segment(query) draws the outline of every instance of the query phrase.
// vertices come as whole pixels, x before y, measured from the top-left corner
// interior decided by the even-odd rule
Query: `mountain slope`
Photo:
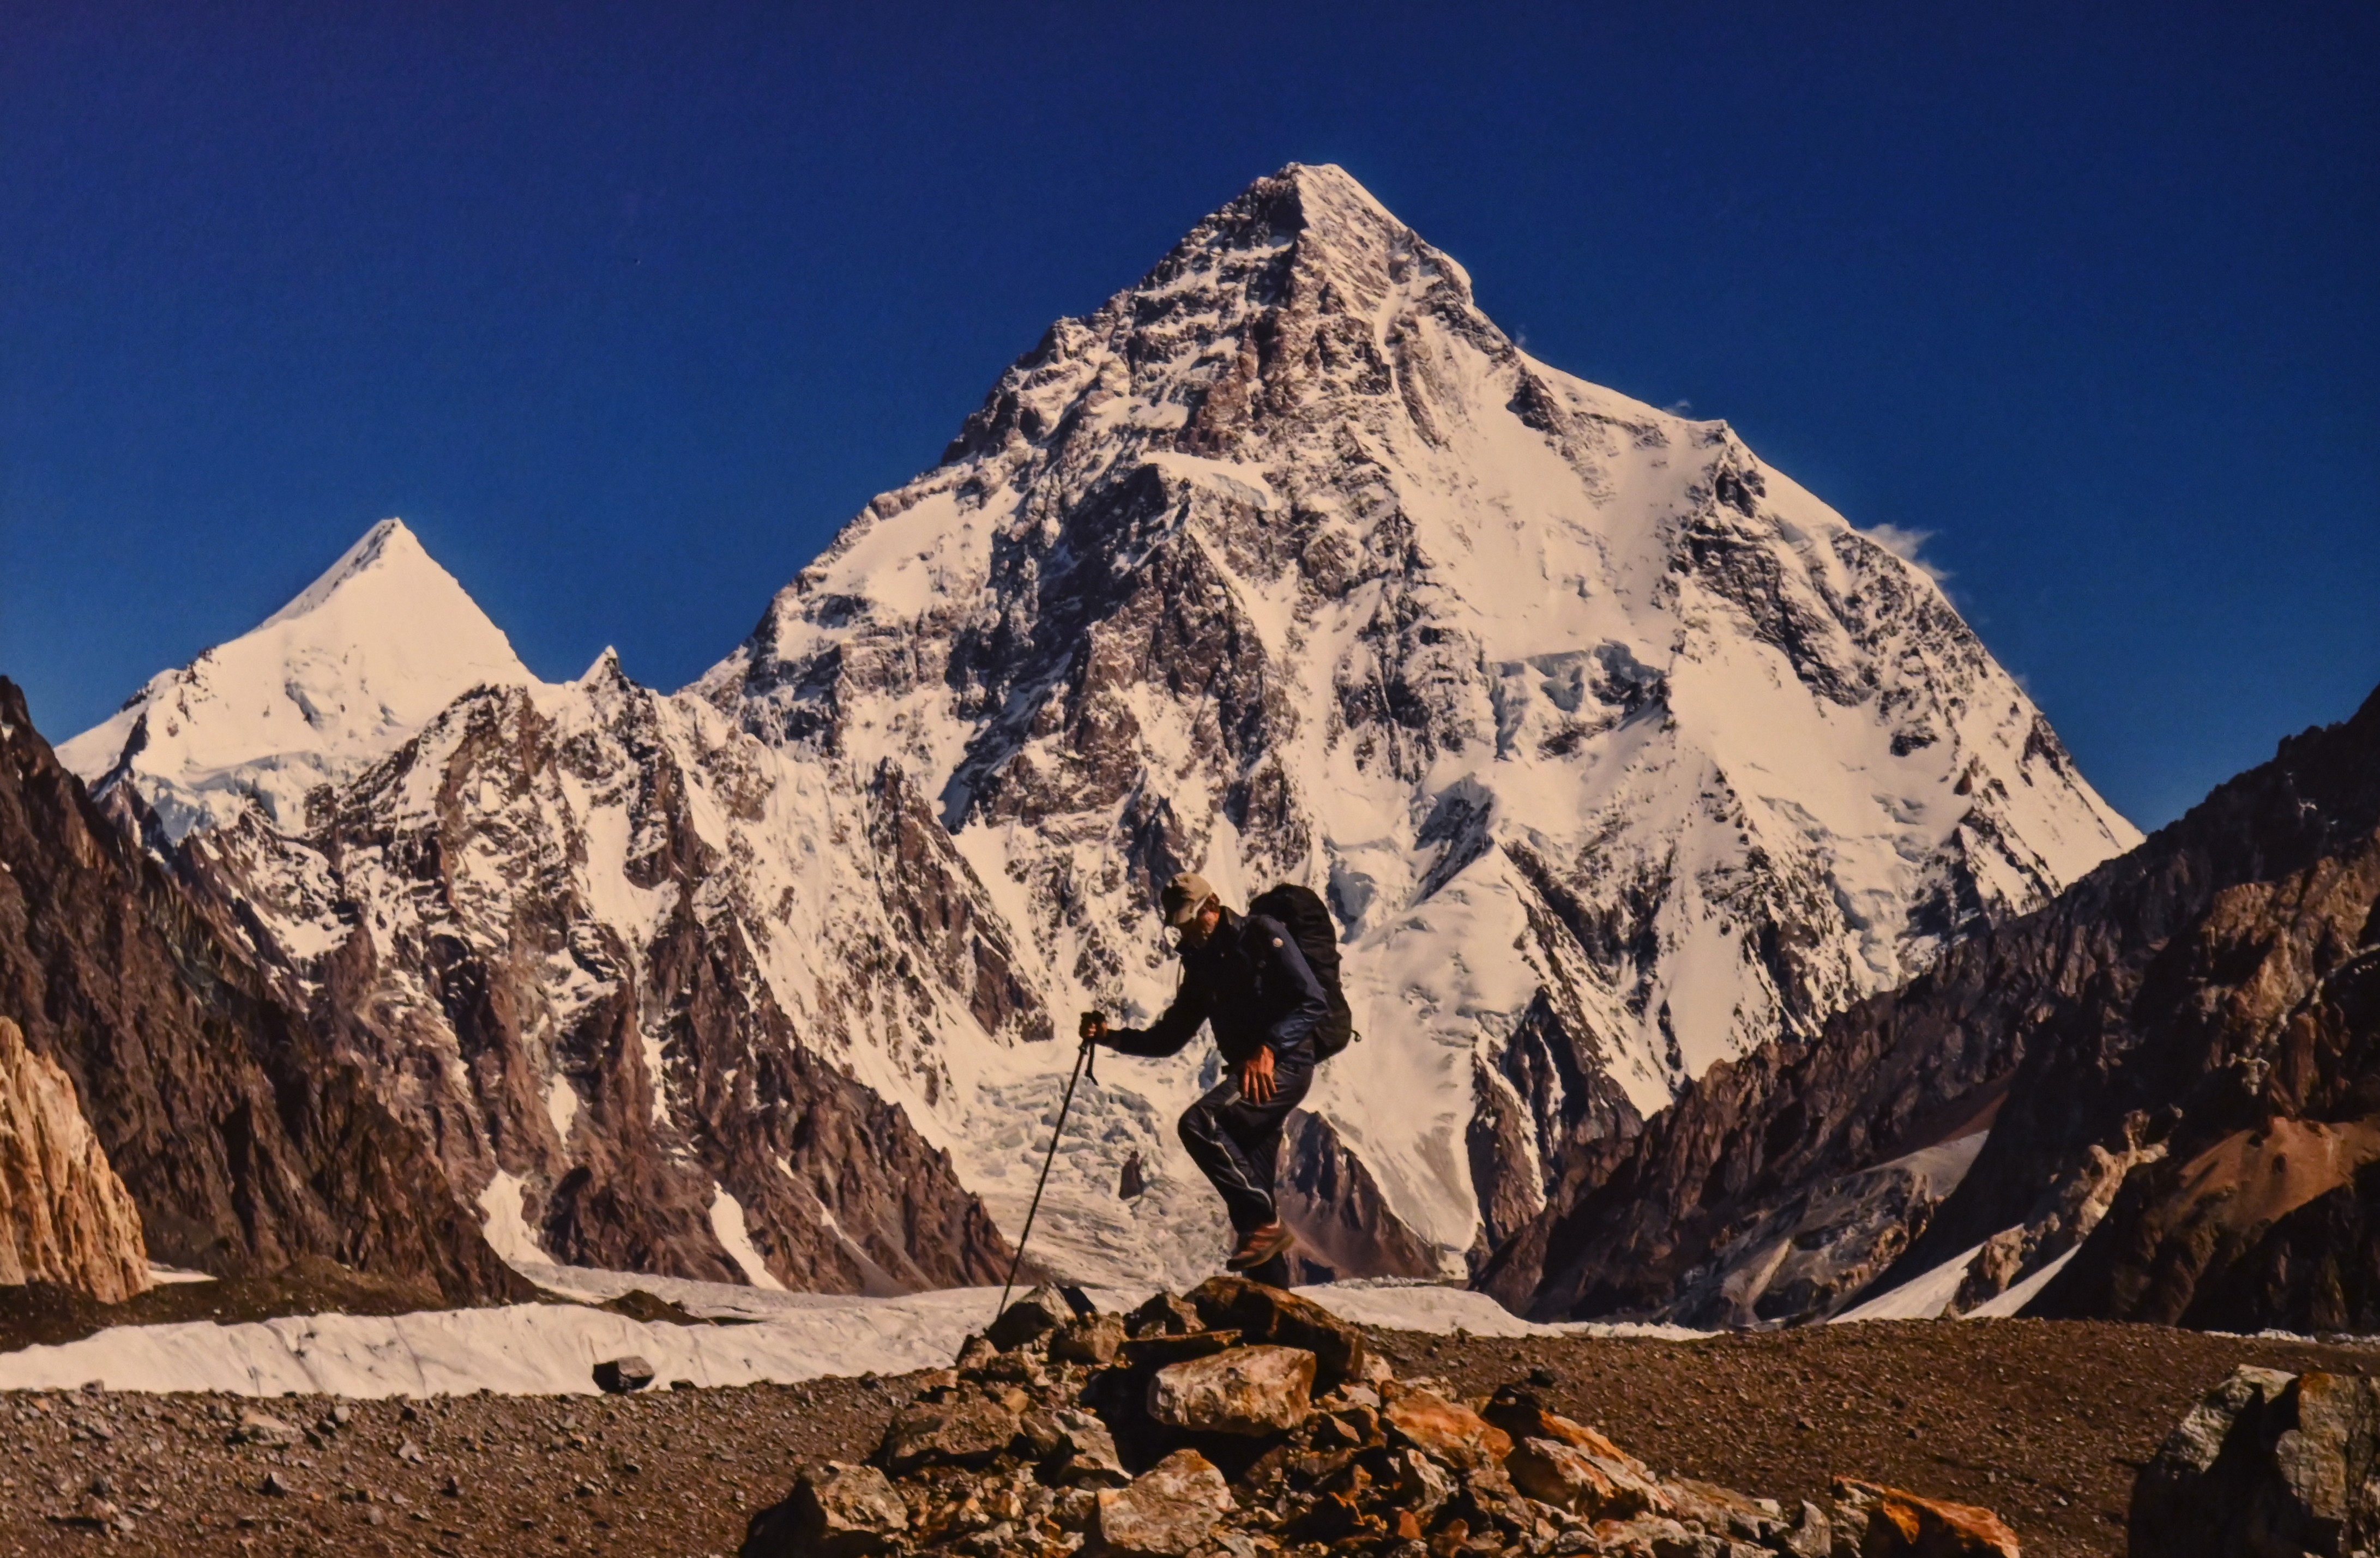
[[[801,790],[713,712],[633,686],[608,655],[577,683],[474,690],[319,807],[314,827],[292,838],[256,815],[187,839],[178,857],[195,878],[222,883],[253,910],[260,954],[284,960],[326,1035],[430,1141],[508,1257],[847,1291],[896,1291],[988,1280],[1005,1270],[1005,1248],[990,1222],[907,1121],[828,1060],[807,991],[780,995],[754,968],[761,916],[746,921],[743,831],[759,824],[771,839],[809,839]],[[891,993],[868,989],[888,962],[847,935],[834,946],[840,967],[820,972],[882,1002]],[[772,903],[782,936],[801,899],[791,885]],[[838,892],[832,869],[797,885],[829,902]],[[897,822],[898,791],[881,796],[867,825]]]
[[[1090,317],[1062,321],[1002,379],[932,472],[875,501],[776,598],[749,639],[691,690],[660,698],[604,669],[559,689],[496,677],[400,732],[307,805],[219,806],[184,842],[186,858],[251,913],[258,957],[281,961],[323,1013],[362,1012],[349,1043],[500,1228],[548,1253],[818,1285],[951,1279],[990,1258],[957,1186],[1014,1229],[1070,1054],[1051,1039],[1086,1005],[1146,1017],[1174,981],[1149,903],[1165,876],[1197,866],[1238,901],[1284,877],[1327,891],[1347,927],[1347,982],[1365,1043],[1330,1069],[1291,1133],[1290,1208],[1320,1262],[1344,1272],[1458,1273],[1530,1221],[1580,1139],[1624,1139],[1693,1075],[1910,977],[1955,937],[2028,909],[2137,837],[2084,783],[2046,724],[1923,574],[1754,457],[1723,424],[1676,417],[1536,364],[1476,309],[1466,276],[1337,169],[1293,167],[1254,185]],[[1177,1281],[1208,1267],[1225,1234],[1171,1126],[1210,1069],[1196,1053],[1170,1061],[1106,1060],[1078,1103],[1036,1240],[1065,1273]],[[794,1065],[848,1079],[950,1165],[917,1214],[856,1227],[786,1146]],[[267,788],[236,761],[206,794]],[[1117,1175],[1137,1153],[1148,1191],[1121,1200]],[[104,784],[115,757],[91,738],[82,771]],[[856,1195],[880,1210],[898,1174]]]
[[[0,678],[0,1013],[19,1024],[30,1048],[67,1071],[93,1133],[136,1203],[151,1257],[222,1274],[266,1274],[314,1258],[427,1286],[457,1304],[517,1295],[526,1288],[493,1255],[437,1165],[346,1063],[313,1042],[268,973],[249,963],[208,905],[189,896],[127,836],[141,831],[140,817],[104,818],[32,728],[18,689]]]
[[[1933,1272],[1965,1310],[2034,1277],[2031,1312],[2257,1328],[2366,1329],[2380,1322],[2380,1274],[2366,1231],[2380,1128],[2380,693],[2350,719],[2285,741],[2274,760],[2223,785],[2190,813],[2036,912],[1956,948],[1910,985],[1844,1011],[1811,1042],[1781,1042],[1707,1074],[1630,1146],[1581,1151],[1554,1204],[1500,1256],[1488,1285],[1510,1305],[1544,1315],[1661,1314],[1706,1324],[1816,1319]],[[1944,1181],[1912,1191],[1904,1165],[1961,1141],[1965,1158]]]
[[[1689,422],[1561,375],[1520,353],[1473,305],[1467,277],[1336,169],[1291,167],[1202,223],[1143,281],[1085,320],[1065,320],[1006,376],[933,473],[878,501],[778,598],[751,641],[701,683],[703,694],[778,747],[854,773],[891,761],[917,778],[1062,1007],[1096,1001],[1143,1015],[1164,1001],[1171,977],[1148,905],[1155,883],[1196,865],[1236,898],[1283,876],[1325,888],[1349,927],[1349,982],[1368,1047],[1328,1072],[1312,1105],[1440,1258],[1492,1244],[1541,1204],[1547,1150],[1587,1122],[1622,1130],[1703,1068],[1908,977],[1961,928],[2029,907],[2138,836],[2083,784],[2046,724],[1922,574],[1753,457],[1722,424]],[[1170,1107],[1191,1078],[1118,1066]]]

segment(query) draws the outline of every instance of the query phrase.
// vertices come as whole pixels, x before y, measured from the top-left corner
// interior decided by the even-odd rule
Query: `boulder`
[[[1512,1437],[1468,1408],[1427,1390],[1410,1389],[1399,1392],[1383,1408],[1383,1419],[1393,1438],[1449,1466],[1466,1471],[1499,1465],[1512,1450]]]
[[[1531,1437],[1512,1450],[1502,1464],[1513,1485],[1527,1497],[1592,1520],[1626,1520],[1644,1514],[1669,1516],[1676,1512],[1670,1498],[1633,1456],[1624,1460],[1606,1457],[1556,1440]]]
[[[915,1401],[895,1413],[874,1456],[875,1463],[896,1473],[925,1465],[981,1465],[1009,1448],[1021,1433],[1020,1415],[1004,1402],[970,1393],[936,1402]]]
[[[1548,1411],[1531,1392],[1508,1384],[1500,1388],[1481,1412],[1482,1419],[1506,1432],[1515,1443],[1532,1438],[1549,1439],[1626,1467],[1633,1475],[1651,1481],[1653,1474],[1641,1461],[1625,1452],[1597,1430]]]
[[[302,1437],[300,1431],[292,1425],[259,1409],[242,1410],[230,1438],[234,1443],[254,1444],[269,1447],[285,1447],[296,1444]]]
[[[1002,1311],[984,1335],[1000,1350],[1005,1352],[1038,1340],[1076,1318],[1075,1309],[1058,1288],[1044,1284],[1034,1288]]]
[[[1198,1546],[1234,1506],[1225,1479],[1214,1466],[1194,1450],[1180,1450],[1169,1455],[1124,1488],[1105,1490],[1098,1494],[1097,1532],[1111,1552],[1135,1558],[1180,1558]]]
[[[1184,1298],[1168,1293],[1159,1292],[1125,1317],[1128,1335],[1135,1338],[1158,1335],[1180,1335],[1203,1329],[1204,1325],[1196,1309]]]
[[[1127,1335],[1123,1317],[1111,1314],[1093,1314],[1078,1317],[1050,1335],[1049,1352],[1052,1360],[1102,1368],[1113,1362]]]
[[[1789,1558],[1829,1558],[1833,1551],[1831,1523],[1825,1510],[1811,1501],[1803,1500],[1788,1519],[1785,1529],[1771,1539],[1772,1546]]]
[[[1393,1495],[1400,1506],[1413,1512],[1421,1521],[1427,1521],[1459,1491],[1454,1480],[1442,1467],[1427,1455],[1409,1450],[1399,1450],[1390,1453],[1387,1464],[1390,1475],[1382,1485]]]
[[[1092,1413],[1075,1410],[1060,1411],[1055,1419],[1061,1443],[1054,1476],[1060,1481],[1081,1486],[1120,1486],[1128,1481],[1110,1430]]]
[[[1317,1356],[1317,1387],[1327,1394],[1346,1381],[1368,1379],[1370,1359],[1362,1331],[1315,1303],[1283,1290],[1230,1274],[1208,1279],[1186,1297],[1208,1328],[1238,1330],[1244,1341],[1302,1348]]]
[[[639,1356],[627,1356],[596,1363],[592,1371],[594,1382],[605,1394],[629,1394],[650,1385],[656,1377],[655,1366]]]
[[[1859,1558],[2021,1558],[2015,1533],[1995,1514],[1983,1508],[1930,1499],[1906,1491],[1858,1480],[1839,1479],[1832,1484],[1835,1504],[1830,1522],[1835,1549],[1855,1552]]]
[[[894,1550],[910,1525],[910,1514],[905,1502],[881,1472],[871,1467],[829,1462],[804,1469],[786,1500],[752,1516],[740,1552],[743,1558],[866,1558]]]
[[[1312,1394],[1317,1368],[1315,1354],[1299,1348],[1271,1346],[1242,1347],[1160,1369],[1150,1381],[1147,1410],[1153,1420],[1174,1429],[1260,1437],[1287,1431],[1304,1422],[1313,1410]]]
[[[2371,1549],[2380,1533],[2380,1382],[2314,1372],[2298,1375],[2242,1366],[2192,1408],[2136,1478],[2129,1517],[2129,1552],[2168,1558],[2228,1558],[2269,1552],[2344,1554]]]

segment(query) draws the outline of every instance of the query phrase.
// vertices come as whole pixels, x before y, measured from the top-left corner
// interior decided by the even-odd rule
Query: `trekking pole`
[[[1025,1252],[1078,1081],[1088,1072],[1096,1041],[1086,1039],[1082,1045],[1064,1092],[1048,1151],[1015,1250],[994,1319],[1005,1311]]]

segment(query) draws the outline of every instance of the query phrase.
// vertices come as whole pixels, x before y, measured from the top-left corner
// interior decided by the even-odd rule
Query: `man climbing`
[[[1179,1053],[1206,1023],[1228,1069],[1224,1080],[1188,1109],[1179,1122],[1179,1135],[1189,1153],[1222,1196],[1239,1241],[1225,1264],[1232,1271],[1252,1270],[1285,1253],[1294,1238],[1281,1222],[1272,1190],[1286,1116],[1307,1093],[1318,1060],[1317,1033],[1332,1013],[1325,989],[1289,928],[1261,912],[1242,916],[1225,908],[1203,876],[1186,872],[1167,883],[1160,902],[1167,924],[1177,932],[1184,968],[1177,996],[1163,1014],[1147,1030],[1110,1028],[1099,1012],[1083,1014],[1081,1038],[1140,1057],[1164,1057]]]

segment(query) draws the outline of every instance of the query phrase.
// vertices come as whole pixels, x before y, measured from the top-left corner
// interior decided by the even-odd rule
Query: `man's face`
[[[1221,908],[1217,900],[1209,898],[1196,916],[1179,928],[1180,945],[1185,948],[1195,948],[1206,943],[1216,931],[1221,920]]]

